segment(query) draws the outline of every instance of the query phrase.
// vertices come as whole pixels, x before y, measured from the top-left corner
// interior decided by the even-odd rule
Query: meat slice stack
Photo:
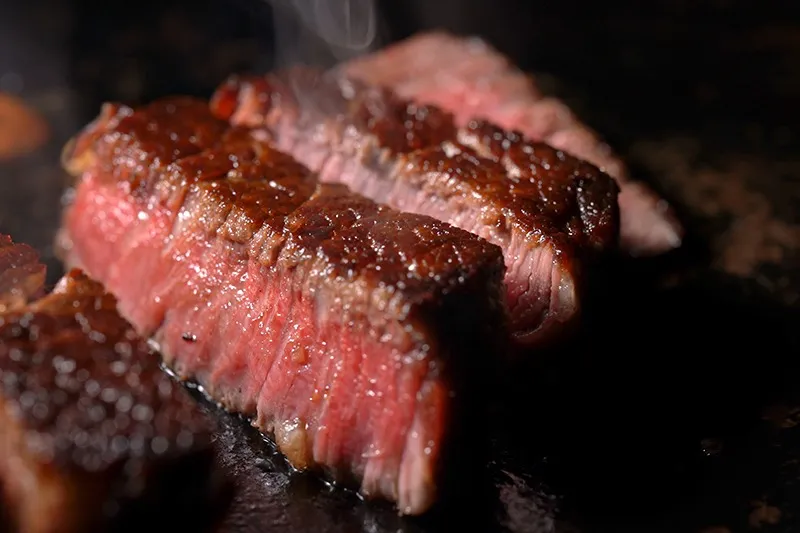
[[[533,78],[521,72],[505,57],[481,39],[461,37],[439,31],[420,34],[372,54],[361,57],[339,66],[340,73],[367,83],[392,89],[400,96],[422,104],[435,105],[454,114],[456,125],[466,126],[475,120],[485,120],[505,129],[519,132],[532,141],[541,141],[598,166],[620,183],[621,247],[633,255],[645,256],[658,255],[680,246],[684,230],[668,204],[642,182],[632,180],[624,163],[598,135],[584,124],[561,102],[540,92]]]
[[[52,293],[32,303],[21,302],[14,310],[0,314],[0,481],[12,530],[24,533],[64,533],[98,531],[113,525],[136,529],[154,509],[184,511],[183,502],[208,502],[222,486],[212,473],[211,424],[182,386],[161,371],[159,358],[116,311],[114,298],[76,269],[61,279]],[[43,269],[32,249],[3,237],[3,261],[17,272],[35,272],[38,280]],[[19,288],[24,292],[33,287],[22,275]],[[14,288],[4,284],[2,296]],[[19,289],[14,298],[19,302]]]
[[[101,281],[118,297],[123,314],[131,320],[140,334],[156,339],[169,366],[182,377],[195,380],[226,407],[252,417],[255,426],[272,436],[294,467],[325,469],[335,480],[355,482],[365,496],[380,496],[396,502],[401,512],[418,514],[429,508],[437,497],[444,460],[452,457],[443,449],[454,442],[465,418],[469,386],[485,388],[487,372],[506,335],[502,285],[504,267],[501,249],[483,239],[429,217],[395,211],[337,185],[319,184],[314,173],[248,132],[213,117],[206,102],[187,98],[165,99],[137,109],[111,104],[64,151],[65,166],[79,179],[58,240],[68,264],[81,267]]]
[[[464,444],[465,421],[481,419],[474,407],[511,336],[518,346],[529,347],[554,340],[577,322],[590,270],[620,243],[633,253],[658,253],[678,244],[680,230],[670,214],[658,210],[649,192],[628,182],[622,164],[556,102],[541,98],[532,82],[484,44],[431,33],[328,72],[301,67],[263,76],[234,76],[219,88],[210,103],[189,97],[163,99],[137,109],[110,103],[64,150],[64,165],[78,180],[58,238],[66,264],[83,269],[115,293],[121,311],[141,335],[156,341],[169,367],[182,378],[193,380],[228,409],[248,415],[258,429],[271,436],[295,468],[323,470],[334,480],[356,485],[363,495],[393,500],[402,513],[422,514],[439,498],[448,464]]]
[[[471,232],[501,246],[505,255],[507,300],[514,337],[523,346],[551,339],[578,319],[584,285],[585,266],[616,245],[618,236],[617,188],[613,180],[593,166],[541,143],[535,143],[482,122],[458,128],[450,114],[436,107],[409,102],[388,91],[310,69],[295,69],[262,77],[234,77],[218,89],[212,101],[213,112],[235,124],[264,129],[277,145],[320,173],[322,181],[346,184],[350,189],[401,210],[432,216]]]

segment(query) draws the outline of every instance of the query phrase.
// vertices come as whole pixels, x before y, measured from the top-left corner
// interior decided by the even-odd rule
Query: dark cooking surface
[[[453,531],[458,520],[484,531],[747,531],[796,531],[800,497],[800,368],[797,362],[800,272],[800,132],[792,129],[800,120],[800,8],[749,9],[737,1],[652,2],[638,14],[631,5],[602,3],[602,12],[569,17],[575,1],[537,8],[537,2],[471,18],[465,8],[454,27],[484,32],[533,71],[545,73],[546,88],[563,97],[626,156],[636,175],[650,180],[678,205],[692,233],[682,254],[665,260],[621,266],[607,296],[598,295],[598,307],[584,337],[532,373],[525,387],[512,387],[501,411],[490,421],[476,420],[476,431],[493,435],[492,459],[485,473],[466,473],[463,482],[475,484],[476,500],[448,516],[419,521],[400,520],[386,506],[361,504],[354,496],[331,491],[309,476],[289,475],[279,459],[235,418],[223,416],[220,439],[225,467],[236,473],[241,488],[223,531]],[[0,163],[0,230],[40,248],[57,276],[50,249],[64,176],[57,166],[61,144],[97,111],[100,99],[144,100],[170,92],[208,93],[230,70],[266,67],[252,58],[265,50],[267,39],[233,38],[235,28],[254,36],[257,19],[210,1],[207,11],[172,8],[157,17],[146,3],[136,19],[68,12],[61,2],[33,1],[26,12],[0,16],[0,91],[17,92],[49,119],[53,130],[48,146],[24,158]],[[415,14],[393,12],[395,36],[403,35]],[[427,13],[421,24],[444,24],[444,14]],[[482,490],[483,474],[494,484]],[[512,5],[511,0],[495,0],[491,5]]]

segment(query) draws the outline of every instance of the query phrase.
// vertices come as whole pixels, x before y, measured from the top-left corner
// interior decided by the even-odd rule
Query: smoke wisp
[[[372,51],[379,44],[379,35],[380,19],[375,0],[265,0],[273,7],[274,38],[275,46],[273,64],[276,69],[299,64],[330,67],[337,63]]]

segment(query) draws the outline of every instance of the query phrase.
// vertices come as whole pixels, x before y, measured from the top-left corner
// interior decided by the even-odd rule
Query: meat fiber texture
[[[683,237],[683,228],[667,202],[659,197],[644,183],[631,180],[624,162],[561,101],[543,95],[537,87],[534,78],[523,73],[513,66],[508,59],[479,38],[458,36],[439,31],[420,34],[375,53],[358,58],[340,67],[341,72],[356,79],[393,89],[400,96],[420,103],[436,105],[454,114],[457,125],[465,126],[474,120],[487,120],[502,128],[520,133],[530,140],[543,142],[594,164],[615,178],[620,183],[621,247],[634,256],[654,256],[679,247]]]
[[[174,97],[137,109],[111,104],[64,151],[65,168],[80,178],[65,214],[59,242],[68,263],[84,268],[118,295],[121,309],[143,335],[155,338],[169,366],[181,377],[197,381],[210,396],[229,409],[251,417],[255,426],[271,436],[294,468],[325,471],[333,480],[357,486],[363,495],[393,500],[401,513],[422,514],[439,498],[446,446],[458,443],[472,384],[482,388],[506,333],[502,290],[503,262],[501,249],[465,231],[422,215],[401,213],[354,194],[341,185],[320,185],[314,173],[242,128],[234,128],[212,116],[206,101]]]
[[[160,369],[160,359],[117,312],[115,299],[77,269],[68,273],[48,296],[0,315],[0,481],[13,531],[24,533],[71,533],[99,531],[112,525],[146,524],[140,504],[149,509],[166,503],[180,513],[180,501],[170,489],[179,490],[182,496],[214,496],[213,453],[211,445],[212,422],[202,415],[188,392]],[[36,253],[22,245],[16,245],[15,268],[38,272]]]
[[[506,297],[516,344],[528,347],[555,340],[574,326],[580,315],[587,267],[618,245],[618,189],[613,179],[593,166],[542,143],[534,143],[481,121],[458,127],[452,115],[435,106],[413,103],[385,90],[309,68],[296,68],[265,76],[232,77],[218,89],[212,100],[212,111],[235,124],[261,130],[280,148],[320,173],[322,182],[346,184],[350,189],[400,210],[431,216],[462,228],[503,248],[506,266]]]

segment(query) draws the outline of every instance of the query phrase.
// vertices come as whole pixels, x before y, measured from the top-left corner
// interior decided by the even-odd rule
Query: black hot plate
[[[800,9],[788,5],[767,10],[736,2],[622,2],[582,5],[572,0],[552,5],[501,0],[468,3],[456,14],[447,3],[384,2],[388,41],[433,25],[483,35],[538,75],[545,89],[562,97],[625,156],[636,176],[650,181],[677,205],[690,231],[682,252],[657,260],[621,261],[595,295],[582,335],[537,366],[523,384],[512,387],[490,420],[475,420],[475,433],[490,436],[489,459],[483,471],[462,473],[465,484],[475,486],[475,500],[452,512],[417,520],[401,519],[387,505],[362,503],[355,495],[331,488],[310,476],[290,473],[279,456],[238,418],[218,413],[223,464],[237,479],[237,495],[219,531],[351,532],[428,532],[464,529],[519,532],[626,531],[797,531],[800,494],[800,367],[797,361],[800,287],[800,155],[800,100]],[[33,154],[0,162],[0,231],[37,247],[49,264],[51,283],[61,273],[51,247],[66,177],[57,166],[61,145],[84,123],[92,118],[103,100],[116,99],[134,103],[177,92],[207,95],[229,71],[268,69],[270,44],[262,11],[245,2],[169,3],[108,6],[97,12],[97,4],[37,0],[4,8],[0,21],[0,91],[16,93],[46,118],[52,128],[48,143]]]

